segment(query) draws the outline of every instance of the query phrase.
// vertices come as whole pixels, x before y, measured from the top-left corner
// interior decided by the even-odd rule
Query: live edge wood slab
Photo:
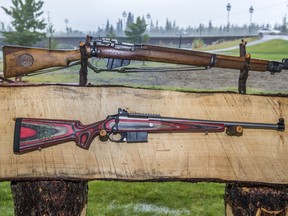
[[[275,184],[288,184],[288,156],[288,129],[284,132],[261,130],[244,130],[243,137],[230,137],[223,133],[196,134],[180,133],[149,134],[149,142],[132,144],[107,142],[102,142],[96,137],[88,150],[81,149],[71,142],[20,155],[13,154],[14,117],[23,117],[79,120],[83,123],[87,124],[104,119],[108,115],[117,113],[117,108],[124,108],[130,111],[160,114],[164,116],[215,120],[276,123],[281,116],[288,122],[288,97],[278,96],[266,96],[244,95],[233,93],[195,93],[155,90],[136,89],[123,87],[88,87],[53,85],[45,86],[0,86],[0,120],[0,180],[39,180],[43,179],[80,180],[105,179],[156,181],[184,180],[193,181],[245,182]]]

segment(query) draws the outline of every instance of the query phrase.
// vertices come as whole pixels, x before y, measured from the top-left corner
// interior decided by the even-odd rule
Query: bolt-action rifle
[[[169,63],[188,65],[210,67],[237,69],[241,70],[244,67],[245,57],[239,57],[215,54],[204,52],[157,46],[145,44],[137,44],[119,43],[115,40],[111,40],[99,38],[97,40],[91,41],[85,45],[86,53],[87,57],[95,57],[108,59],[107,64],[107,70],[129,65],[131,60],[149,61]],[[14,46],[3,46],[4,72],[4,76],[7,78],[33,73],[45,69],[55,67],[67,67],[73,62],[81,60],[81,54],[79,50],[53,50],[37,48]],[[257,59],[250,59],[250,71],[258,71],[262,72],[269,71],[273,74],[282,71],[282,69],[288,69],[288,59],[283,59],[282,62],[272,61]]]
[[[187,133],[197,133],[222,132],[226,130],[226,134],[230,136],[241,136],[243,133],[243,128],[254,129],[262,129],[284,131],[285,129],[284,119],[280,118],[278,123],[274,124],[262,123],[236,122],[203,120],[180,118],[164,117],[157,115],[149,114],[129,113],[123,109],[118,109],[118,113],[114,115],[110,115],[104,120],[88,125],[83,125],[79,120],[54,120],[46,119],[18,118],[16,119],[14,139],[14,153],[23,153],[70,141],[75,141],[78,146],[87,150],[91,143],[97,135],[101,141],[124,142],[131,143],[148,142],[148,133],[174,133],[178,132]]]

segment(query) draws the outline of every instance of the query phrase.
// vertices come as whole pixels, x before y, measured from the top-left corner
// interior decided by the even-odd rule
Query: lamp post
[[[249,29],[249,33],[251,33],[252,29],[252,15],[254,11],[254,9],[252,5],[249,9],[250,17],[250,22]]]
[[[5,23],[0,21],[1,26],[0,24],[0,30],[4,31],[5,29],[4,24]]]
[[[286,24],[285,22],[286,31],[286,33],[288,28],[287,15],[288,14],[287,12],[285,18],[286,16]],[[288,1],[286,1],[287,11],[288,13]]]
[[[231,5],[229,2],[226,7],[227,11],[227,33],[229,31],[229,27],[230,23],[229,22],[229,13],[231,9]]]
[[[198,48],[201,48],[202,46],[202,37],[201,39],[202,35],[202,25],[200,22],[199,27],[199,39]]]
[[[124,20],[123,23],[123,32],[126,28],[126,25],[125,21],[127,14],[125,10],[122,14],[123,20]]]
[[[68,27],[69,20],[66,18],[64,21],[66,25],[66,32],[68,33],[69,30]]]
[[[50,13],[48,10],[47,15],[48,13],[47,20],[48,21],[47,25],[48,23],[47,27],[48,39],[48,44],[50,50],[52,47],[52,41],[53,27],[51,23],[50,17]]]
[[[151,30],[150,26],[151,28],[150,22],[151,16],[149,12],[147,15],[148,25],[149,29],[148,27],[149,32]]]

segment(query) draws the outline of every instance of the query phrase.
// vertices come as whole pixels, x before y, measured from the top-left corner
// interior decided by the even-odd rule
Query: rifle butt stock
[[[75,141],[76,145],[84,149],[88,149],[90,145],[94,138],[98,135],[100,131],[99,126],[102,122],[97,122],[93,124],[89,125],[83,125],[80,121],[74,120],[57,120],[43,119],[21,118],[17,118],[15,123],[14,138],[14,145],[13,147],[14,153],[23,153],[36,150],[40,150],[47,147],[71,141]]]
[[[68,66],[70,62],[82,59],[81,58],[80,50],[53,50],[41,48],[37,48],[17,46],[3,46],[3,69],[5,78],[9,78],[21,75],[25,75],[40,70],[53,67],[62,67]]]

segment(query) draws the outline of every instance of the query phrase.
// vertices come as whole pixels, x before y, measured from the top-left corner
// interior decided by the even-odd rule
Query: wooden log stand
[[[252,215],[259,216],[288,216],[288,185],[268,187],[264,185],[253,186],[249,186],[246,184],[227,184],[225,190],[225,191],[226,216],[248,216]]]
[[[15,215],[82,215],[86,215],[86,211],[88,198],[88,185],[87,181],[67,181],[51,180],[49,181],[12,181],[11,184],[12,194],[14,202]]]
[[[74,212],[83,213],[87,201],[87,181],[97,179],[111,179],[135,181],[176,181],[181,180],[193,182],[202,181],[214,181],[226,183],[243,182],[256,184],[265,183],[266,188],[276,188],[280,185],[288,185],[287,157],[288,145],[288,132],[253,130],[246,129],[242,137],[228,137],[225,133],[193,134],[149,134],[149,143],[122,143],[102,142],[96,137],[88,150],[81,149],[71,142],[20,155],[13,154],[14,117],[26,117],[60,119],[79,119],[84,125],[103,119],[108,115],[116,113],[119,107],[142,113],[152,113],[174,117],[229,121],[243,121],[276,123],[280,117],[288,120],[288,98],[284,96],[268,96],[246,95],[231,93],[195,93],[155,90],[136,89],[121,87],[85,87],[61,85],[21,86],[0,86],[0,96],[2,100],[0,107],[1,118],[0,125],[2,132],[0,139],[0,180],[12,180],[12,189],[16,206],[16,215],[24,215],[20,212],[37,211],[34,209],[44,209],[40,196],[46,199],[47,208],[44,212],[52,212],[59,207],[59,212],[63,210],[59,203],[67,191],[67,196],[78,197],[82,207],[75,207]],[[29,205],[21,202],[22,196],[16,195],[25,188],[36,188],[32,194],[25,195],[25,201],[35,204],[27,211],[19,210]],[[227,203],[231,203],[231,208],[236,205],[233,200],[236,192],[226,189]],[[55,187],[62,189],[61,196],[54,197]],[[261,209],[280,211],[281,209],[264,207]],[[279,200],[285,201],[285,196],[279,195]],[[265,192],[262,196],[268,199],[269,193]]]
[[[258,184],[257,186],[253,186],[253,184],[245,183],[240,184],[238,183],[227,183],[225,190],[225,203],[226,215],[231,216],[254,215],[258,216],[265,215],[271,215],[288,216],[288,186],[278,185],[273,185],[268,186],[264,184]],[[238,86],[238,90],[239,94],[246,94],[246,85],[249,71],[250,67],[249,67],[251,55],[246,52],[246,47],[247,43],[243,39],[239,45],[240,51],[240,56],[245,58],[244,65],[243,69],[240,72]]]
[[[0,124],[3,134],[0,138],[0,180],[11,180],[11,186],[15,207],[15,215],[86,215],[88,195],[88,180],[101,179],[171,181],[183,180],[194,182],[201,180],[222,182],[226,183],[225,196],[225,203],[226,215],[232,216],[245,215],[288,215],[288,197],[287,144],[288,136],[286,130],[282,135],[275,131],[268,132],[258,131],[245,131],[243,137],[235,138],[229,138],[222,134],[210,134],[206,136],[202,134],[169,134],[151,135],[148,144],[104,143],[95,140],[88,151],[80,149],[73,143],[69,143],[22,155],[15,155],[12,150],[14,126],[12,119],[18,117],[78,119],[87,124],[100,120],[113,113],[120,107],[142,112],[160,113],[164,116],[219,120],[266,122],[273,122],[280,117],[288,119],[288,97],[258,96],[253,96],[224,93],[186,93],[124,88],[90,88],[52,85],[53,86],[3,87],[0,92],[2,100],[0,111],[4,117]],[[250,55],[246,53],[246,42],[242,41],[240,45],[240,56],[245,57],[244,68],[240,72],[238,90],[240,94],[246,94],[246,82],[248,78]],[[80,43],[80,49],[81,53],[80,86],[87,85],[87,58],[84,47],[86,43]]]

